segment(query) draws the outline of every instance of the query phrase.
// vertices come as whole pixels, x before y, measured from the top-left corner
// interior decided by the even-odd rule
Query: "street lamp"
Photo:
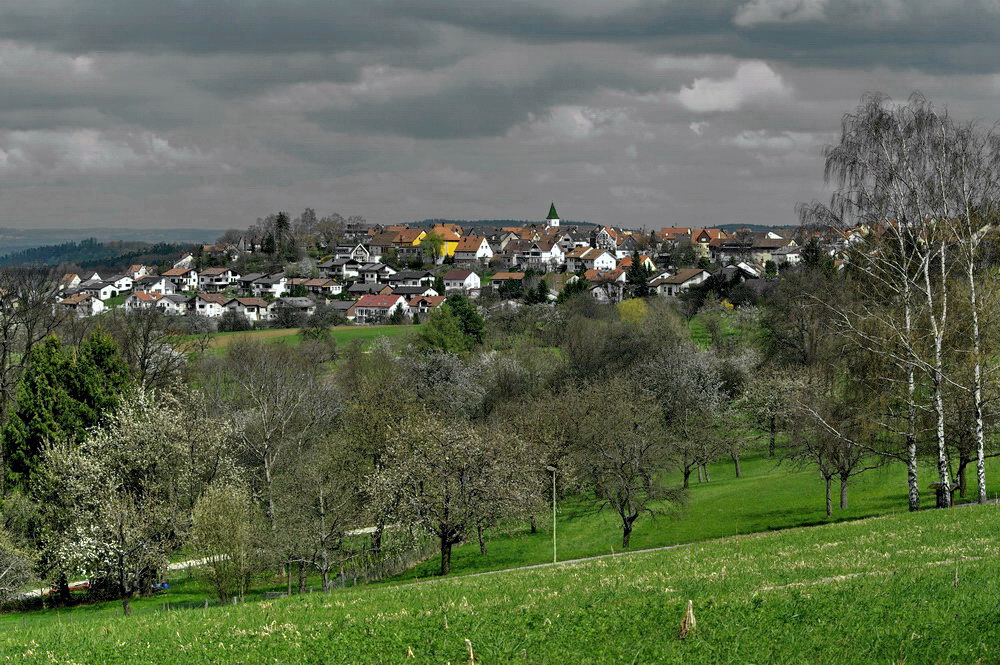
[[[557,468],[548,464],[545,469],[552,473],[552,499],[553,521],[552,525],[553,539],[553,564],[557,563],[557,552],[556,529],[556,476]]]

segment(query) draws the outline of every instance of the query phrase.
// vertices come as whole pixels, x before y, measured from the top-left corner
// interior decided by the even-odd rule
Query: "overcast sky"
[[[867,91],[880,90],[901,101],[917,89],[962,119],[1000,120],[1000,0],[298,0],[6,0],[0,4],[0,226],[243,227],[269,212],[313,207],[320,213],[361,214],[371,221],[396,223],[432,217],[543,219],[552,200],[565,218],[629,226],[697,226],[729,223],[794,224],[794,203],[824,196],[821,147],[837,139],[840,117]]]

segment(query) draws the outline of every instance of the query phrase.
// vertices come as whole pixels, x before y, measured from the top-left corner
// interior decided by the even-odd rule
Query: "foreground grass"
[[[632,550],[693,542],[739,534],[776,530],[882,515],[907,510],[905,470],[900,464],[870,471],[853,479],[849,491],[849,509],[835,508],[832,521],[825,518],[824,484],[813,468],[802,469],[761,455],[748,456],[742,463],[743,478],[736,478],[732,463],[719,462],[710,466],[711,482],[698,484],[694,478],[684,507],[663,507],[666,512],[654,517],[642,516],[636,524],[631,541]],[[527,525],[518,524],[507,533],[496,533],[490,541],[488,554],[482,555],[475,540],[453,551],[452,570],[457,575],[553,561],[551,527],[546,521],[536,534],[531,534]],[[557,532],[558,557],[562,560],[621,552],[621,527],[616,515],[609,509],[599,512],[591,505],[578,500],[564,500],[560,502]],[[434,576],[440,568],[439,557],[434,557],[405,574],[402,579],[414,579]],[[988,489],[991,498],[1000,491],[1000,459],[989,460],[988,478],[995,479]],[[927,490],[922,498],[922,505],[930,509],[934,504],[934,495]],[[932,482],[934,472],[929,467],[923,470],[922,485]],[[672,474],[667,482],[680,486],[680,474]],[[973,485],[969,495],[976,496]]]
[[[0,633],[0,655],[10,661],[30,663],[227,663],[252,662],[359,663],[466,663],[468,639],[481,662],[565,663],[658,662],[713,663],[986,663],[1000,660],[1000,537],[997,530],[1000,508],[989,506],[890,516],[774,533],[733,537],[666,551],[614,557],[582,563],[401,586],[365,587],[239,606],[123,618],[96,617],[92,620],[6,630]],[[676,637],[687,600],[693,601],[699,628],[687,640]]]

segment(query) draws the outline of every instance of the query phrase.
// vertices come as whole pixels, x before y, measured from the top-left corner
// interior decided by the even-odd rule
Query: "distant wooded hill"
[[[120,241],[100,242],[93,238],[31,248],[11,253],[0,257],[0,265],[30,264],[54,266],[70,262],[81,268],[99,270],[103,268],[117,270],[123,269],[129,265],[137,263],[152,265],[175,260],[182,252],[190,250],[191,245],[178,243],[152,243],[136,241]]]

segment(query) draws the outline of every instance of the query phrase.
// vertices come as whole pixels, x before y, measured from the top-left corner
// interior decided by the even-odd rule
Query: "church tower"
[[[559,227],[560,223],[560,219],[558,214],[554,206],[554,202],[552,202],[550,206],[550,210],[547,217],[547,226],[550,228],[555,228]]]

